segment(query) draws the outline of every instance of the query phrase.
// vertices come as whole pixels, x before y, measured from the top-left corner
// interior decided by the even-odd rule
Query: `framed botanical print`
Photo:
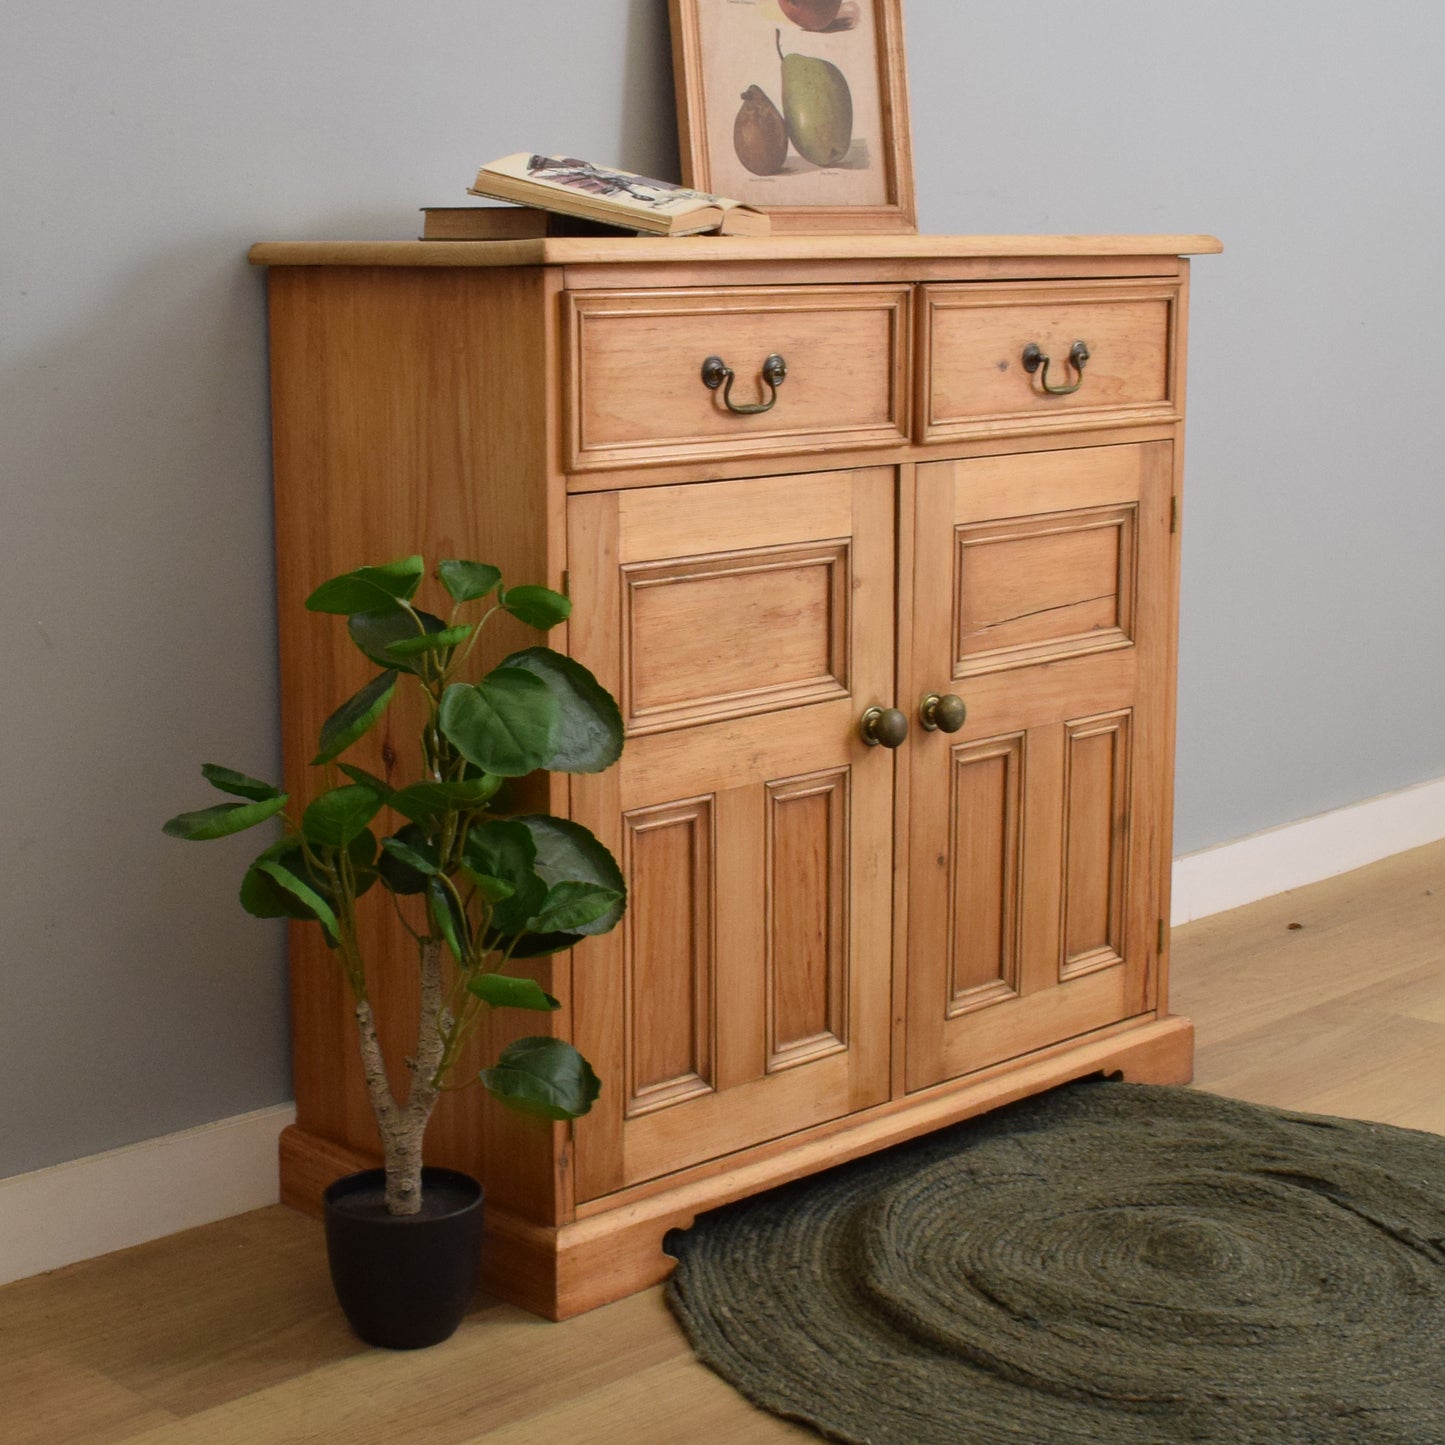
[[[915,231],[916,223],[900,0],[669,0],[684,184],[768,211],[775,232],[865,233]]]

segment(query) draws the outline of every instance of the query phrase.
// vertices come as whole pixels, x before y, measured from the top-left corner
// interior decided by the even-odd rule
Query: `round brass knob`
[[[959,731],[965,723],[967,710],[964,700],[953,694],[930,694],[924,698],[920,707],[920,723],[926,731],[940,731],[951,734]]]
[[[866,710],[860,721],[860,730],[863,741],[869,746],[883,746],[890,749],[897,749],[906,740],[909,728],[908,719],[903,712],[895,708],[883,708],[875,706]]]

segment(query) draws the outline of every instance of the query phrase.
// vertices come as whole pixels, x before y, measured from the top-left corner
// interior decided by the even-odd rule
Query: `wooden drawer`
[[[574,472],[757,455],[784,455],[897,444],[907,438],[909,410],[909,287],[896,285],[842,285],[568,293],[565,299],[566,333],[563,392],[566,419],[564,467]],[[704,361],[715,356],[735,372],[731,402],[740,407],[768,400],[762,365],[774,353],[785,359],[786,374],[769,409],[741,415],[725,405],[724,388],[710,389],[702,379]]]
[[[919,436],[923,442],[1178,420],[1175,345],[1177,285],[1155,281],[1123,281],[934,285],[923,288]],[[1032,345],[1049,360],[1046,379],[1042,365],[1031,372],[1025,366],[1025,350]],[[1089,353],[1081,373],[1070,364],[1070,350],[1081,340]],[[1066,394],[1045,391],[1045,378],[1050,388],[1078,386]]]

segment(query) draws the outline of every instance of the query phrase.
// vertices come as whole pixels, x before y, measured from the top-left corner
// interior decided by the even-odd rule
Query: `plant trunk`
[[[390,1086],[370,1003],[365,998],[357,1002],[355,1011],[362,1059],[368,1091],[382,1142],[386,1182],[385,1199],[388,1212],[395,1215],[416,1214],[422,1203],[421,1175],[425,1129],[441,1091],[433,1081],[443,1056],[445,1032],[450,1020],[443,1007],[442,980],[442,945],[437,939],[423,939],[420,945],[421,1001],[419,1035],[415,1057],[407,1061],[412,1080],[405,1105],[398,1104]]]

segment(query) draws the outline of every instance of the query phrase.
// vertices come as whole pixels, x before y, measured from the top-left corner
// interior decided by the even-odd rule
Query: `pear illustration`
[[[745,168],[757,175],[774,175],[782,170],[787,155],[788,139],[784,118],[773,102],[759,86],[753,84],[741,95],[742,103],[734,124],[733,141],[736,154]]]
[[[837,19],[841,6],[841,0],[779,0],[779,5],[786,17],[801,28],[810,31],[824,31]]]
[[[851,92],[843,74],[832,62],[799,54],[782,55],[781,34],[778,30],[775,35],[782,66],[783,111],[788,135],[797,151],[809,161],[820,167],[835,166],[847,155],[852,139],[853,106]]]

